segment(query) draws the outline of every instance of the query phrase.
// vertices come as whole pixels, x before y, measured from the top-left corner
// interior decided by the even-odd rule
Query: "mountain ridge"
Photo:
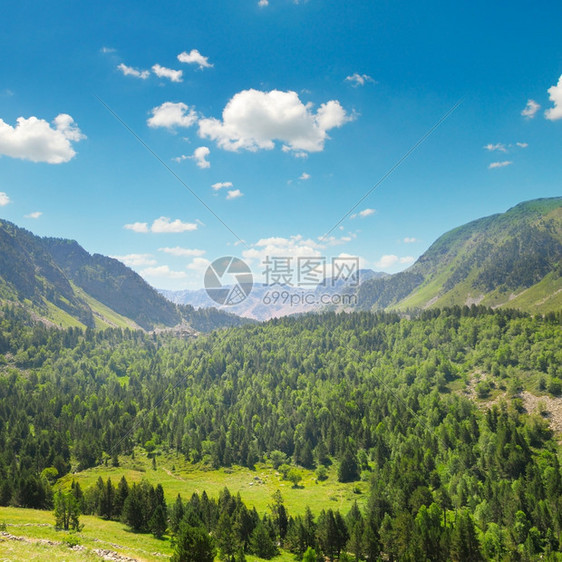
[[[218,327],[238,325],[243,321],[234,315],[213,309],[200,312],[189,306],[178,306],[167,300],[148,284],[135,272],[116,259],[88,252],[74,240],[47,237],[42,238],[4,219],[0,219],[0,301],[7,303],[18,303],[28,309],[32,316],[54,325],[96,328],[116,327],[147,330],[171,328],[188,324],[194,331],[208,331]]]
[[[509,306],[531,312],[547,312],[562,306],[562,298],[557,298],[562,287],[562,197],[537,199],[520,203],[504,212],[478,219],[455,228],[440,236],[416,262],[406,270],[385,279],[366,281],[357,289],[359,308],[376,310],[386,308],[398,310],[458,305],[481,304],[494,307]]]

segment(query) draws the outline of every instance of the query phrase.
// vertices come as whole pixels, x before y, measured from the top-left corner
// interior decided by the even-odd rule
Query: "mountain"
[[[476,220],[445,233],[407,270],[383,279],[374,279],[362,283],[358,290],[358,307],[362,309],[404,309],[479,304],[487,306],[516,308],[530,312],[545,312],[562,309],[562,197],[529,201],[519,204],[505,212]]]
[[[188,324],[193,330],[206,331],[219,327],[237,325],[242,322],[236,316],[215,310],[197,311],[192,307],[173,304],[162,296],[136,273],[118,260],[97,254],[91,255],[75,241],[51,238],[41,238],[7,221],[0,220],[0,302],[19,302],[34,315],[56,325],[67,326],[141,328],[148,330]]]
[[[354,292],[353,284],[341,279],[332,283],[329,279],[325,284],[312,288],[305,288],[283,285],[270,285],[256,284],[246,299],[237,305],[230,306],[225,309],[239,316],[261,321],[296,314],[319,311],[325,309],[332,296],[347,295],[352,296]],[[199,309],[205,309],[217,305],[208,295],[205,289],[176,291],[160,290],[161,294],[173,303],[189,305]],[[365,269],[361,269],[358,274],[360,282],[371,279],[387,277],[387,274]]]

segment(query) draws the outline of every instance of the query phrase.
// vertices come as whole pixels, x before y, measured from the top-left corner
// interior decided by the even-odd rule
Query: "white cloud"
[[[223,188],[228,188],[233,187],[233,183],[231,182],[217,182],[211,186],[213,190],[217,191]]]
[[[527,118],[532,119],[540,108],[541,107],[538,103],[531,99],[529,99],[525,107],[521,112],[521,115]]]
[[[210,168],[210,162],[206,159],[210,153],[210,148],[202,146],[195,149],[193,154],[190,158],[194,160],[199,168],[203,169]]]
[[[173,82],[178,82],[176,83],[182,82],[182,78],[183,72],[182,70],[175,70],[168,68],[162,66],[158,64],[152,65],[152,70],[156,76],[162,78],[166,78]]]
[[[392,254],[388,255],[383,255],[379,261],[375,262],[376,267],[383,269],[391,268],[397,265],[406,265],[414,262],[415,258],[412,256],[399,257],[395,255]]]
[[[346,77],[345,80],[351,83],[353,87],[362,86],[369,82],[374,83],[376,82],[370,75],[364,74],[355,73]]]
[[[258,2],[258,6],[261,7],[265,7],[269,5],[269,1],[267,0],[259,0]]]
[[[11,201],[8,195],[4,192],[0,192],[0,207],[8,205]]]
[[[238,198],[243,196],[243,193],[239,190],[241,189],[236,189],[234,190],[229,190],[226,197],[227,200]]]
[[[211,262],[207,258],[196,257],[185,267],[189,270],[200,272],[205,272]]]
[[[226,150],[237,151],[241,149],[252,151],[263,149],[273,149],[277,140],[282,142],[284,151],[296,152],[298,156],[304,156],[308,152],[318,152],[323,150],[325,142],[329,137],[327,131],[343,125],[353,119],[336,100],[329,101],[321,105],[315,114],[312,110],[312,105],[302,103],[296,92],[274,90],[267,92],[250,89],[235,94],[225,107],[222,114],[222,120],[214,118],[207,118],[199,120],[199,135],[204,138],[209,138],[217,142],[218,146]]]
[[[493,151],[507,152],[507,150],[506,146],[502,143],[498,143],[494,144],[488,144],[483,147],[485,149],[492,152]]]
[[[129,267],[133,267],[148,266],[155,265],[157,262],[151,254],[127,254],[129,255],[117,256],[110,256],[113,258],[120,261]]]
[[[24,218],[37,219],[41,217],[43,213],[39,211],[35,211],[28,214],[24,215]]]
[[[194,109],[181,102],[177,103],[171,102],[165,102],[159,106],[155,107],[151,110],[152,116],[147,121],[148,126],[154,128],[159,127],[163,127],[171,129],[175,127],[189,127],[196,123],[197,119],[197,114]]]
[[[350,216],[350,219],[361,218],[365,218],[376,213],[376,210],[371,208],[367,208],[357,213]]]
[[[528,143],[518,142],[516,144],[517,147],[522,148],[526,148],[528,147]]]
[[[493,162],[489,164],[488,169],[493,169],[502,168],[510,165],[514,162],[510,161],[496,161],[498,162]]]
[[[130,67],[122,63],[116,67],[126,76],[131,76],[136,77],[142,79],[147,79],[151,73],[147,70],[143,70],[141,71],[132,67]]]
[[[76,154],[71,144],[86,138],[82,133],[70,115],[60,113],[53,121],[53,127],[46,121],[33,116],[28,118],[19,117],[14,128],[0,119],[0,154],[15,158],[19,158],[36,162],[45,162],[53,164],[57,164],[70,161]]]
[[[205,250],[197,249],[192,249],[184,248],[178,246],[174,247],[169,247],[159,248],[159,251],[172,255],[180,257],[199,257],[205,254]]]
[[[550,120],[554,121],[555,120],[562,119],[562,75],[561,75],[557,84],[551,87],[546,91],[548,91],[550,100],[554,103],[554,107],[551,108],[545,111],[545,117]]]
[[[197,230],[198,226],[196,223],[191,223],[183,222],[179,219],[171,220],[170,218],[162,216],[154,221],[151,227],[151,232],[156,233],[180,233],[188,231],[192,231]]]
[[[141,275],[144,277],[155,278],[180,279],[187,277],[187,274],[184,272],[171,270],[168,265],[161,265],[163,266],[149,267],[141,271]]]
[[[253,244],[251,248],[243,251],[242,256],[249,261],[257,260],[261,263],[268,257],[289,257],[294,258],[299,257],[317,257],[321,255],[320,249],[323,247],[312,239],[305,239],[300,235],[293,235],[288,238],[282,237],[272,237],[260,239],[257,243]]]
[[[146,233],[150,232],[155,233],[178,233],[197,230],[198,227],[197,223],[191,223],[183,222],[179,219],[172,220],[168,217],[163,216],[155,219],[150,227],[147,222],[137,222],[124,225],[123,229],[131,230],[138,233]]]
[[[414,243],[420,241],[417,238],[413,237],[405,237],[403,240],[404,243]]]
[[[299,180],[305,181],[311,178],[311,175],[305,172],[303,172],[299,178]]]
[[[113,53],[117,50],[116,49],[109,47],[103,46],[100,50],[103,54],[108,54]]]
[[[138,233],[145,233],[149,232],[148,224],[145,222],[134,222],[136,223],[125,224],[123,228],[129,230],[131,230]]]
[[[196,49],[192,49],[189,53],[185,52],[180,53],[177,57],[180,62],[190,64],[197,64],[200,69],[213,67],[213,64],[209,63],[208,58],[204,56]]]

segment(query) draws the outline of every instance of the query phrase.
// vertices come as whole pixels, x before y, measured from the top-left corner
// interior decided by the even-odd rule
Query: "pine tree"
[[[170,517],[170,527],[173,533],[176,534],[178,533],[181,523],[184,517],[185,511],[184,504],[179,493],[172,507]]]
[[[80,531],[82,527],[79,522],[80,510],[77,501],[72,493],[63,493],[60,489],[55,497],[55,507],[54,511],[55,521],[55,527],[58,529]]]
[[[117,519],[121,518],[125,501],[129,493],[129,487],[127,481],[123,475],[119,483],[115,495],[114,502],[113,517]]]
[[[150,530],[156,538],[161,538],[164,534],[167,528],[167,523],[165,511],[162,505],[157,505],[153,512],[152,516],[149,522],[149,528]]]
[[[352,482],[358,480],[360,476],[359,473],[359,468],[356,455],[352,451],[348,446],[338,469],[338,482]]]
[[[460,562],[468,560],[476,562],[482,560],[480,549],[480,545],[476,533],[474,523],[470,514],[467,510],[462,510],[459,515],[452,532],[451,539],[451,558],[456,562]]]
[[[215,558],[215,551],[212,539],[204,527],[200,526],[194,527],[183,521],[180,525],[178,534],[175,543],[175,550],[171,558],[171,562],[213,562]]]
[[[252,552],[258,557],[266,559],[270,559],[277,555],[278,550],[269,533],[264,523],[260,521],[253,532],[250,541],[250,547]]]

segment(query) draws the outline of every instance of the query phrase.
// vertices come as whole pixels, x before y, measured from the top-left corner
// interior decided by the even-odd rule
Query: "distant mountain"
[[[207,331],[213,328],[240,324],[241,320],[233,315],[215,310],[197,311],[192,307],[175,305],[163,297],[136,273],[117,260],[97,254],[91,255],[75,241],[51,238],[41,238],[7,221],[0,220],[0,302],[17,302],[28,308],[33,315],[56,325],[69,326],[142,328],[148,330],[188,324],[194,330]]]
[[[358,307],[362,309],[406,309],[478,304],[495,307],[507,306],[531,312],[545,312],[562,308],[562,197],[529,201],[518,205],[506,212],[479,219],[444,234],[407,270],[383,279],[373,279],[361,284],[358,290]]]
[[[239,316],[264,321],[272,318],[317,311],[337,307],[326,304],[332,295],[353,295],[355,290],[354,283],[339,280],[333,283],[329,278],[324,285],[305,289],[300,287],[256,284],[247,298],[242,302],[236,305],[222,308]],[[199,290],[190,290],[174,291],[160,290],[160,293],[172,302],[178,304],[186,304],[201,309],[217,306],[204,289]],[[387,274],[365,269],[358,272],[358,279],[360,283],[370,279],[387,277]]]

